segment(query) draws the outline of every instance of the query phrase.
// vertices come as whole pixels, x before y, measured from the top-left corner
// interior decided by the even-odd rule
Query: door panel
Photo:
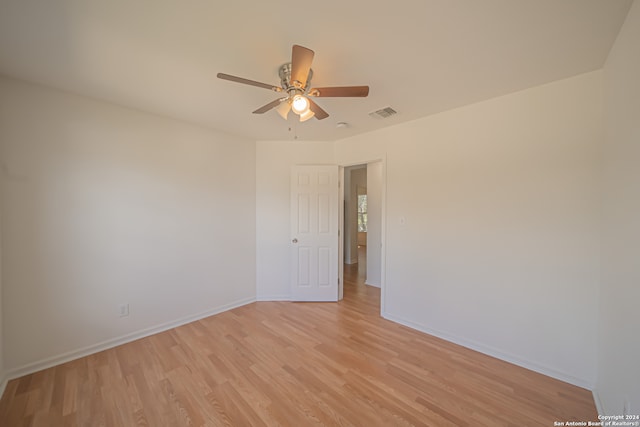
[[[338,166],[293,166],[291,177],[291,275],[292,297],[293,301],[338,301],[338,228],[339,224],[338,217]]]

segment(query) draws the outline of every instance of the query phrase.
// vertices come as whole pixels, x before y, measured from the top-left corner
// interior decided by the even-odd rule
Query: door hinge
[[[340,284],[340,278],[338,278],[338,284]]]

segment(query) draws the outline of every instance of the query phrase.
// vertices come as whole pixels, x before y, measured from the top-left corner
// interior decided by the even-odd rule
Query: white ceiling
[[[302,138],[312,140],[335,140],[601,68],[633,0],[327,0],[305,3],[277,0],[0,0],[0,73],[191,122],[259,140]],[[273,111],[257,116],[250,112],[278,97],[276,92],[217,79],[215,74],[222,72],[277,85],[279,65],[290,61],[292,44],[299,44],[315,50],[313,86],[370,85],[369,98],[320,98],[316,101],[331,115],[326,119],[296,123],[292,114],[287,123]],[[367,113],[390,105],[400,113],[386,120],[372,119]],[[339,121],[350,123],[348,129],[336,129]]]

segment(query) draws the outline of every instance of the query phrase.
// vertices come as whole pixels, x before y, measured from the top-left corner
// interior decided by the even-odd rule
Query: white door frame
[[[344,166],[338,165],[339,192],[338,211],[339,224],[338,233],[338,238],[339,242],[338,247],[338,257],[339,261],[338,266],[338,302],[344,298],[344,237],[345,230],[344,219],[345,212],[344,211],[345,202],[344,177]]]
[[[386,211],[387,213],[386,202],[387,182],[386,155],[385,157],[370,159],[364,159],[360,161],[344,162],[338,163],[341,186],[340,197],[340,224],[339,247],[338,251],[341,257],[339,299],[342,299],[343,293],[344,245],[344,200],[345,195],[344,184],[344,169],[345,167],[378,162],[382,162],[381,211],[381,285],[381,295],[380,314],[384,317],[385,310],[386,290]]]

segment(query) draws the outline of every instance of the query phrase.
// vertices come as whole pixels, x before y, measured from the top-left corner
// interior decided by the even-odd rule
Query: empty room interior
[[[440,0],[377,2],[328,0],[306,6],[289,2],[0,0],[0,426],[146,425],[267,426],[341,425],[345,426],[578,425],[612,422],[640,425],[640,9],[638,0]]]

